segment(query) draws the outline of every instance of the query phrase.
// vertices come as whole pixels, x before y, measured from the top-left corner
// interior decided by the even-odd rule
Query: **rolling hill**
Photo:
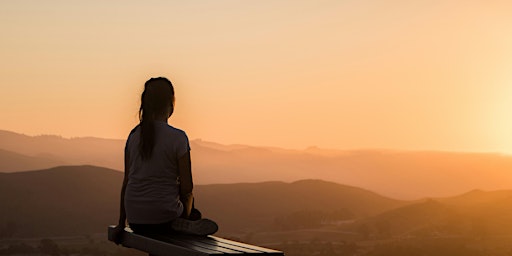
[[[91,166],[64,166],[43,170],[0,174],[0,204],[4,210],[0,211],[1,230],[10,227],[14,236],[23,237],[67,235],[81,235],[105,231],[106,226],[118,222],[119,192],[122,181],[122,173],[109,169]],[[229,184],[196,186],[195,193],[197,200],[196,205],[203,213],[207,217],[217,220],[223,234],[235,234],[272,229],[276,217],[287,216],[297,211],[318,210],[329,212],[344,209],[351,212],[351,217],[371,215],[402,205],[406,202],[386,198],[369,191],[333,183],[315,180],[306,180],[293,183],[273,182],[242,184]]]
[[[121,140],[105,139],[88,137],[82,138],[64,138],[52,135],[29,136],[8,131],[0,131],[0,149],[9,151],[31,157],[43,157],[52,159],[63,163],[67,163],[71,165],[92,165],[105,167],[118,170],[122,170],[123,162],[123,154],[124,142]],[[42,169],[47,168],[47,166],[40,166],[36,169]],[[16,171],[14,167],[10,168],[4,168]]]
[[[360,231],[363,226],[366,231],[372,233],[378,238],[392,238],[396,239],[419,238],[467,238],[478,239],[487,238],[500,240],[504,238],[511,240],[512,236],[512,197],[502,197],[503,194],[512,195],[512,190],[507,191],[470,192],[460,196],[436,199],[428,199],[413,203],[384,212],[368,218],[361,219],[351,224],[349,230]]]
[[[196,205],[207,217],[217,220],[220,226],[219,236],[238,238],[244,241],[259,244],[274,245],[287,251],[318,249],[319,245],[342,250],[359,250],[363,252],[383,252],[405,248],[417,251],[434,246],[437,252],[452,249],[456,252],[467,250],[485,250],[489,252],[506,251],[512,239],[512,191],[472,191],[458,196],[414,201],[400,201],[384,197],[364,189],[318,180],[302,180],[293,183],[275,182],[203,185],[195,186]],[[31,238],[71,236],[86,236],[95,233],[104,233],[107,225],[115,223],[118,216],[119,190],[122,180],[122,173],[111,169],[92,166],[64,166],[43,170],[0,174],[0,238]]]
[[[50,157],[38,156],[29,156],[16,153],[1,149],[0,150],[0,172],[14,172],[31,170],[47,168],[64,165],[68,163],[58,160],[53,159]]]
[[[272,180],[287,182],[306,179],[320,179],[367,189],[389,197],[409,200],[427,197],[444,197],[456,195],[475,189],[487,190],[512,189],[512,156],[492,153],[471,153],[419,151],[367,150],[328,150],[312,147],[305,150],[292,150],[269,147],[255,147],[244,145],[227,145],[199,140],[191,140],[194,179],[196,184],[241,183],[251,183]],[[0,149],[30,157],[42,158],[72,165],[95,165],[117,170],[123,170],[123,154],[124,140],[92,138],[65,138],[47,135],[41,136],[28,136],[0,130]],[[9,157],[4,157],[0,164],[5,171],[24,171],[29,163],[35,169],[49,168],[48,164],[37,160],[33,164],[28,157],[22,167],[18,161],[9,161]]]
[[[39,171],[32,171],[12,173],[0,173],[0,200],[2,207],[0,214],[1,225],[11,225],[15,236],[25,237],[63,235],[73,234],[80,235],[95,233],[104,231],[105,223],[115,223],[119,205],[118,199],[122,178],[122,173],[104,168],[88,166],[65,166]]]
[[[204,210],[206,216],[211,216],[222,224],[224,229],[232,233],[243,231],[256,231],[273,230],[279,227],[277,221],[286,221],[294,215],[304,213],[323,215],[338,213],[346,213],[343,215],[339,214],[339,218],[344,219],[360,218],[366,216],[370,216],[405,204],[408,202],[387,198],[363,189],[319,180],[303,180],[292,183],[276,182],[209,185],[197,186],[195,194],[197,195],[197,206]]]

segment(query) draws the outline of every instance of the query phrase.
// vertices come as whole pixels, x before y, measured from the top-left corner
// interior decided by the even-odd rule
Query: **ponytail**
[[[157,78],[151,78],[145,83],[144,90],[141,96],[141,105],[139,110],[140,130],[141,128],[140,137],[139,149],[142,160],[147,159],[151,157],[155,142],[155,129],[154,124],[155,116],[163,114],[170,108],[172,114],[174,106],[174,89],[171,82],[167,78],[159,77]]]

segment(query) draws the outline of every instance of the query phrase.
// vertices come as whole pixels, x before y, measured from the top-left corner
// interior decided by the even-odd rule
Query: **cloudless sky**
[[[143,83],[151,77],[166,76],[175,84],[177,104],[171,124],[186,131],[191,139],[200,138],[227,144],[236,143],[297,148],[312,146],[343,149],[366,148],[384,148],[422,150],[489,151],[512,153],[512,1],[362,0],[342,0],[176,1],[63,1],[17,1],[0,2],[0,128],[31,135],[56,134],[68,137],[86,136],[124,138],[138,121],[137,115]]]

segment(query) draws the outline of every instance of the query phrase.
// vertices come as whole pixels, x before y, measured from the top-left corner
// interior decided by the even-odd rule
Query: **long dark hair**
[[[154,121],[157,116],[161,116],[166,113],[166,111],[170,110],[169,118],[174,109],[174,89],[172,83],[167,78],[161,77],[149,79],[145,84],[144,90],[141,96],[141,105],[139,110],[140,130],[141,128],[139,149],[142,159],[147,159],[151,157],[155,141],[155,136]]]

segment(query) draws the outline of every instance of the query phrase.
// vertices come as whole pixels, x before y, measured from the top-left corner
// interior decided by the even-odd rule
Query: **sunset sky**
[[[413,150],[488,151],[512,154],[512,1],[360,0],[343,0],[173,1],[63,1],[16,1],[0,2],[0,129],[32,135],[55,134],[67,137],[89,136],[124,139],[138,121],[137,115],[143,84],[149,77],[164,76],[174,81],[177,107],[169,123],[186,131],[191,139],[202,139],[227,144],[237,143],[302,149],[311,146],[342,149],[381,148]]]

